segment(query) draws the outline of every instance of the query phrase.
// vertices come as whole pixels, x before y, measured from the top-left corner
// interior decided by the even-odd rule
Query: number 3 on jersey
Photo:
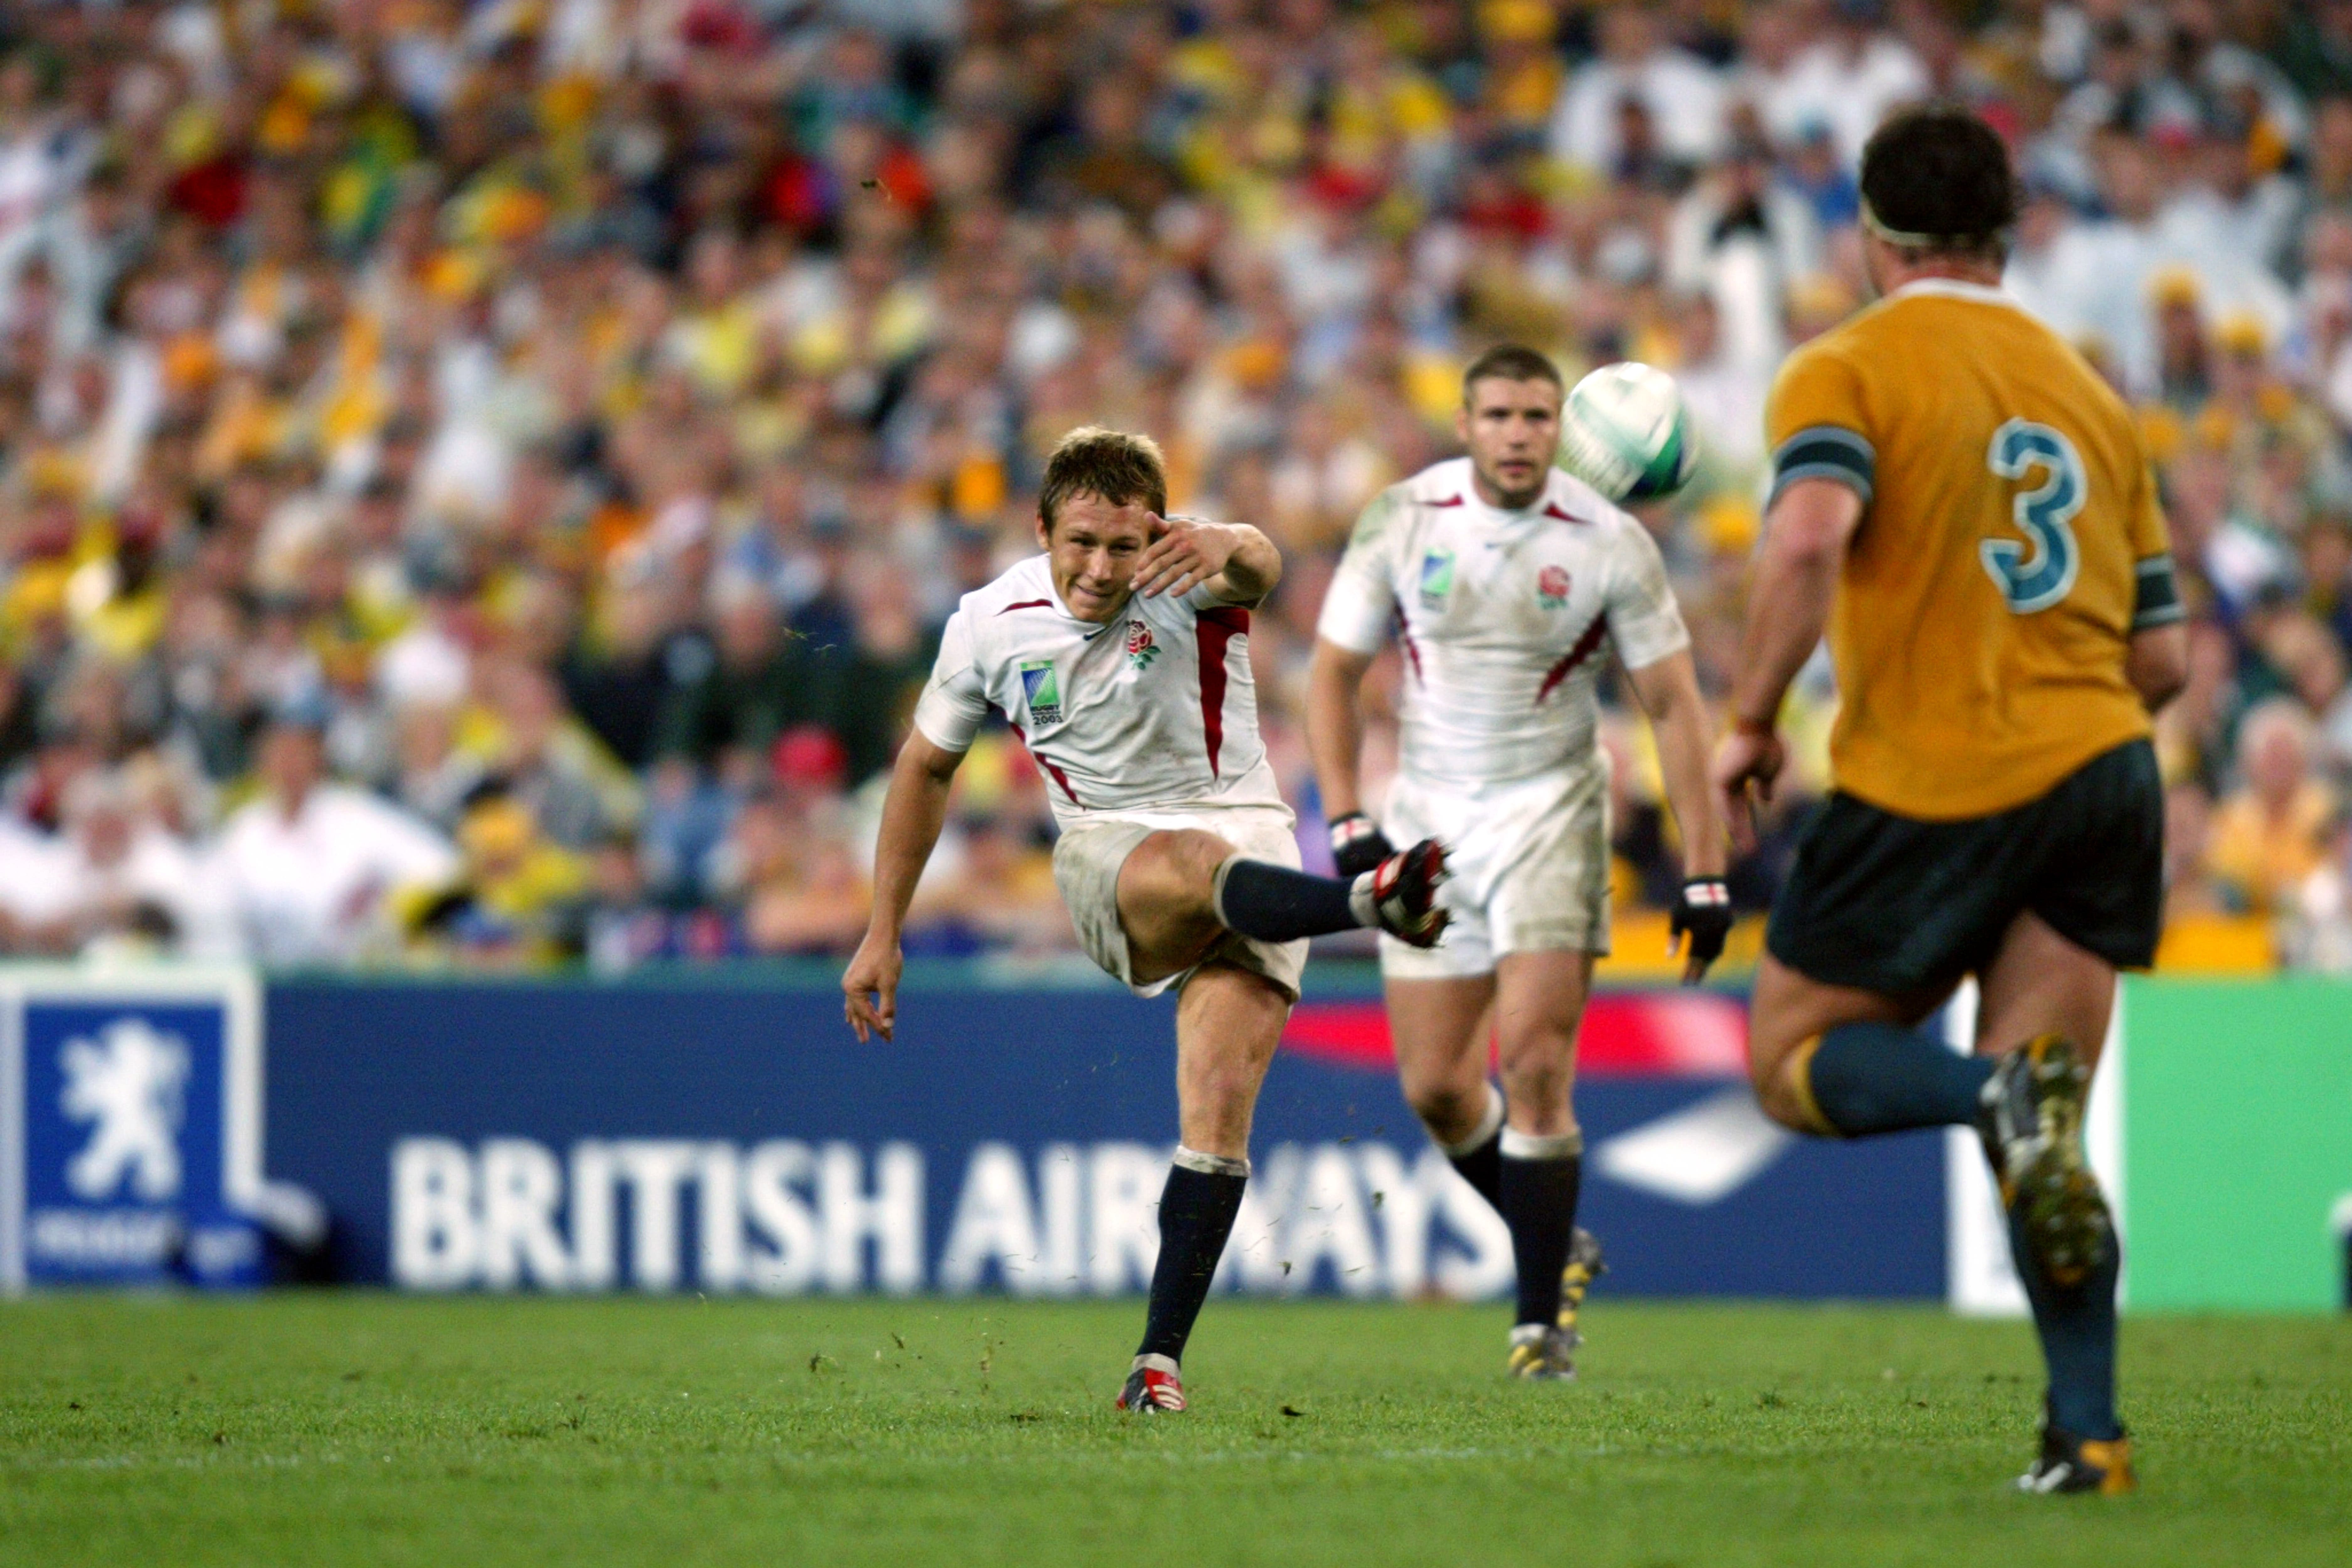
[[[1980,561],[2015,615],[2033,614],[2063,601],[2075,584],[2081,560],[2071,521],[2085,505],[2086,489],[2083,463],[2068,437],[2051,426],[2021,419],[2010,419],[1997,429],[1988,449],[1988,466],[2002,479],[2022,479],[2036,467],[2045,471],[2042,482],[2013,497],[2012,518],[2030,543],[2005,538],[1986,539],[1980,544]]]

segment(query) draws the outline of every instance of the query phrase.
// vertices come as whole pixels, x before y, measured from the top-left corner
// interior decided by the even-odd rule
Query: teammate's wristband
[[[1696,877],[1685,879],[1683,889],[1683,901],[1692,909],[1719,908],[1727,909],[1731,903],[1731,896],[1726,880],[1719,877]]]
[[[1330,838],[1335,869],[1343,876],[1351,878],[1373,870],[1393,852],[1375,819],[1359,811],[1344,815],[1330,825]]]
[[[1753,738],[1769,740],[1777,735],[1777,722],[1771,720],[1762,721],[1752,720],[1743,716],[1734,715],[1731,726],[1733,732]]]

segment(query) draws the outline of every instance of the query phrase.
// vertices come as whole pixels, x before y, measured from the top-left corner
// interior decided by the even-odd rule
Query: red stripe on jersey
[[[1458,507],[1464,505],[1464,498],[1458,494],[1449,499],[1426,502],[1431,508],[1439,509]]]
[[[1423,677],[1420,655],[1401,605],[1392,611],[1398,638],[1406,654],[1412,672],[1417,680]]]
[[[1028,742],[1025,732],[1018,723],[1010,723],[1010,727],[1034,758],[1060,786],[1074,805],[1082,805],[1063,771],[1058,765],[1040,752]]]
[[[1221,777],[1220,761],[1223,734],[1223,710],[1228,678],[1224,660],[1230,638],[1249,633],[1250,611],[1236,605],[1202,609],[1196,619],[1201,697],[1206,753],[1213,776]]]
[[[1596,616],[1595,619],[1577,641],[1548,672],[1538,690],[1534,700],[1538,706],[1561,681],[1596,651],[1606,633],[1606,616]]]
[[[1038,600],[1016,602],[1004,606],[998,612],[999,616],[1031,607],[1054,607],[1051,600],[1042,599]]]
[[[1549,502],[1545,507],[1543,515],[1562,521],[1572,522],[1580,522],[1587,521],[1577,517],[1555,502]]]

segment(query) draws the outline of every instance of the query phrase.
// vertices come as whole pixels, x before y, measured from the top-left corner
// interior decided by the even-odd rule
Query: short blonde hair
[[[1155,514],[1164,514],[1167,507],[1166,466],[1161,449],[1150,437],[1085,425],[1070,431],[1056,443],[1047,460],[1039,493],[1038,516],[1049,535],[1061,505],[1076,495],[1091,495],[1112,506],[1140,504]]]

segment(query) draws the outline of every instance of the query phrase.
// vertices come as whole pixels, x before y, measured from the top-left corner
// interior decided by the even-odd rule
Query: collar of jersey
[[[2021,301],[2002,288],[1974,283],[1957,279],[1924,278],[1906,283],[1886,297],[1889,302],[1915,296],[1937,296],[2022,309]]]
[[[1082,633],[1082,640],[1091,642],[1096,636],[1107,629],[1132,605],[1134,596],[1131,591],[1128,601],[1122,604],[1119,612],[1115,612],[1113,620],[1100,623],[1087,622],[1073,614],[1062,599],[1049,571],[1045,589],[1055,611],[1068,621],[1081,627],[1091,628]]]

